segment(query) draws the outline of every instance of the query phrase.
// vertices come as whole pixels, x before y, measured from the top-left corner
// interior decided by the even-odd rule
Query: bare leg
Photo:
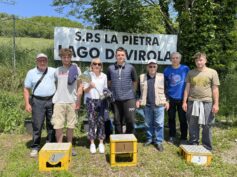
[[[56,129],[56,138],[58,143],[62,143],[63,141],[63,129]]]
[[[72,144],[73,136],[73,129],[69,128],[67,128],[67,133],[66,134],[67,138],[67,142],[71,142]]]

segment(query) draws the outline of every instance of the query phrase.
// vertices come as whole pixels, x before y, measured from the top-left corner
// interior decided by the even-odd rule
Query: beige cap
[[[155,59],[152,59],[148,60],[147,64],[151,64],[152,63],[157,64],[157,60]]]
[[[46,55],[43,53],[39,53],[36,57],[36,59],[41,58],[47,58],[48,59],[47,55]]]

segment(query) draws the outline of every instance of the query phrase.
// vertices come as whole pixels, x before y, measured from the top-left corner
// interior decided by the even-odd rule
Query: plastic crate
[[[136,166],[137,164],[137,141],[136,137],[132,134],[118,134],[114,135],[110,135],[110,159],[111,167],[118,166]]]
[[[71,157],[72,145],[71,143],[46,143],[43,147],[39,152],[39,170],[42,171],[61,170],[68,170],[69,165],[71,161]]]
[[[212,157],[212,153],[201,145],[181,145],[180,148],[180,152],[181,154],[187,162],[190,162],[195,164],[209,166],[211,163]]]

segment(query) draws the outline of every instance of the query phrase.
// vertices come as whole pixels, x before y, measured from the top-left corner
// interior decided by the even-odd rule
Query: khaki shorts
[[[67,124],[67,126],[65,127],[69,128],[74,129],[77,122],[77,115],[75,110],[73,106],[75,104],[67,103],[57,103],[55,104],[54,105],[54,109],[52,118],[51,122],[54,127],[54,129],[60,129],[64,128],[65,120]]]

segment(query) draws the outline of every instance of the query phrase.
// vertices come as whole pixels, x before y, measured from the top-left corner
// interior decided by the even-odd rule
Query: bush
[[[23,131],[24,121],[27,116],[28,116],[24,109],[23,95],[21,94],[14,93],[5,91],[1,91],[0,96],[0,118],[1,116],[0,123],[0,133],[3,132],[5,133],[10,132],[21,132]]]

